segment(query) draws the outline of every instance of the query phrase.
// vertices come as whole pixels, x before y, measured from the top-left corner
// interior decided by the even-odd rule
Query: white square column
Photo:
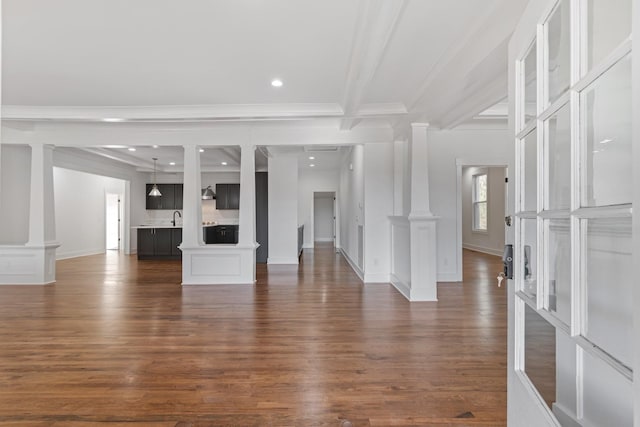
[[[255,151],[256,147],[253,145],[242,145],[241,150],[240,192],[240,197],[239,204],[240,208],[239,213],[239,235],[238,244],[241,246],[252,246],[257,247],[255,231],[256,217],[255,170]]]
[[[429,177],[427,135],[429,124],[414,123],[412,127],[412,132],[410,141],[411,159],[411,209],[408,218],[410,230],[410,286],[408,298],[412,301],[437,301],[437,281],[436,222],[438,218],[431,213],[429,198]]]
[[[31,144],[30,200],[29,209],[29,236],[26,245],[0,245],[0,284],[28,284],[41,285],[55,282],[56,250],[60,245],[55,239],[55,213],[53,175],[53,146],[40,144]]]
[[[195,145],[191,146],[184,146],[184,166],[183,189],[183,232],[181,248],[198,247],[204,244],[202,232],[202,212],[201,189],[201,177],[200,156],[199,147]]]
[[[255,147],[252,145],[242,146],[240,190],[239,244],[204,244],[202,223],[201,180],[200,155],[198,146],[185,146],[184,161],[183,221],[183,239],[180,249],[182,253],[182,285],[255,284],[255,253],[257,245],[255,241]]]

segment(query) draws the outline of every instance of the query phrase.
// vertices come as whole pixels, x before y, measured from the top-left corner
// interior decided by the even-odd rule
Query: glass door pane
[[[568,325],[570,324],[571,314],[571,243],[570,220],[552,220],[548,221],[545,228],[548,235],[547,242],[548,246],[545,251],[546,255],[548,272],[548,292],[546,306],[548,310],[553,313],[563,322]]]
[[[556,399],[556,329],[527,304],[524,304],[525,308],[525,372],[540,394],[547,405],[551,408]]]
[[[563,107],[545,123],[547,134],[547,148],[546,156],[548,176],[546,183],[547,188],[545,209],[558,210],[567,209],[571,209],[571,116],[569,103]]]
[[[631,57],[627,56],[597,80],[581,96],[583,112],[584,165],[583,176],[584,181],[583,206],[601,206],[631,203],[632,164],[631,160],[632,134],[631,68]]]
[[[521,209],[524,211],[537,211],[537,170],[538,166],[537,157],[537,130],[534,130],[526,136],[522,142],[521,152],[522,150],[521,171],[523,181],[521,199]]]
[[[570,56],[570,0],[561,0],[557,8],[551,17],[547,24],[548,44],[548,85],[549,103],[553,103],[555,100],[569,89],[571,65]]]
[[[521,222],[521,228],[520,232],[522,237],[522,246],[520,252],[521,256],[520,260],[522,268],[521,275],[522,273],[522,285],[520,290],[530,297],[535,299],[537,292],[537,219],[523,219]]]
[[[632,295],[635,273],[632,260],[632,230],[631,217],[626,218],[592,219],[582,221],[586,238],[583,255],[586,287],[585,337],[628,367],[632,366],[633,348],[633,314]]]
[[[524,71],[523,80],[524,88],[523,92],[524,96],[524,104],[523,109],[525,126],[537,117],[537,62],[536,42],[534,42],[524,61]]]
[[[631,34],[632,16],[632,0],[588,0],[587,11],[588,16],[587,31],[588,35],[587,42],[587,67],[590,69],[601,61],[608,55]]]

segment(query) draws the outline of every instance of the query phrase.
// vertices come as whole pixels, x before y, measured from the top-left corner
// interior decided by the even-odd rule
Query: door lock
[[[510,214],[509,216],[505,216],[504,220],[507,227],[511,227],[512,223],[512,217]]]

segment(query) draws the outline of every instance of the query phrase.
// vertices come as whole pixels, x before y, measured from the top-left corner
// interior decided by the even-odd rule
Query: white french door
[[[632,205],[634,192],[633,155],[639,144],[633,141],[632,104],[632,0],[531,0],[509,47],[511,123],[515,138],[515,219],[510,241],[514,243],[514,280],[510,281],[509,348],[509,426],[633,426],[633,378],[634,356],[634,299],[636,283],[633,258]]]

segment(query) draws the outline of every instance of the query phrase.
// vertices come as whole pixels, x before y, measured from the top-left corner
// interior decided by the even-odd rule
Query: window
[[[473,231],[487,231],[488,206],[487,203],[487,174],[473,175],[472,201],[473,205]]]

